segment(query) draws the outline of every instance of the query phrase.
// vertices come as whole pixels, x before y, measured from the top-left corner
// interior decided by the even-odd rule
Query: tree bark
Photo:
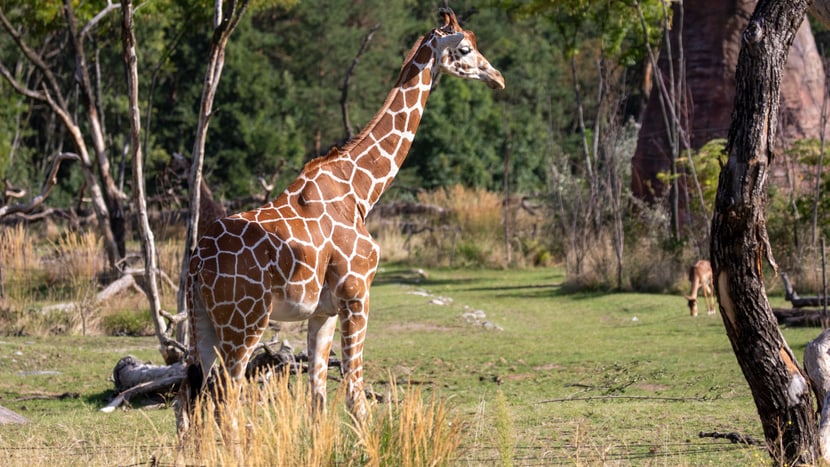
[[[712,262],[722,318],[738,362],[749,385],[761,420],[770,455],[779,465],[814,464],[818,459],[816,428],[809,385],[794,355],[781,334],[766,296],[762,268],[764,260],[775,266],[766,229],[765,208],[767,196],[767,185],[779,110],[779,95],[782,73],[789,49],[809,4],[809,0],[760,0],[743,35],[743,41],[736,72],[737,82],[735,103],[727,146],[728,161],[721,171],[712,224]]]
[[[163,318],[161,300],[158,282],[159,271],[153,233],[149,224],[145,191],[144,164],[140,134],[141,130],[138,91],[138,61],[135,46],[136,42],[133,19],[133,6],[131,0],[121,0],[122,8],[122,42],[128,88],[130,132],[129,146],[132,165],[133,202],[138,215],[138,226],[141,238],[142,251],[144,255],[144,290],[149,302],[156,336],[159,341],[159,349],[166,363],[171,364],[182,360],[183,346],[176,343],[170,333],[171,329]]]

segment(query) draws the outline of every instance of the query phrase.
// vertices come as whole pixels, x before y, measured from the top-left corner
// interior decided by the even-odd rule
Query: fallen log
[[[127,356],[118,361],[113,371],[113,379],[117,394],[110,403],[101,409],[102,412],[108,413],[113,411],[124,403],[138,396],[142,396],[174,393],[184,378],[185,374],[184,365],[180,363],[161,366],[143,362],[132,356]]]
[[[822,327],[822,310],[800,309],[791,309],[773,308],[772,311],[778,322],[779,326],[802,327]]]
[[[183,378],[185,373],[183,363],[176,363],[172,365],[156,365],[149,363],[145,363],[132,356],[125,356],[116,365],[113,371],[113,379],[116,391],[121,392],[143,384],[173,377]]]
[[[725,433],[715,432],[699,432],[699,438],[709,437],[716,439],[726,439],[730,441],[734,444],[742,444],[760,446],[765,446],[765,442],[746,435],[735,432]]]
[[[782,272],[780,275],[785,289],[785,299],[791,303],[794,308],[811,307],[818,307],[823,306],[826,304],[830,304],[823,296],[818,296],[800,297],[792,285],[786,273]]]
[[[185,376],[184,364],[180,363],[169,365],[157,365],[143,362],[132,356],[127,356],[118,361],[114,369],[112,377],[117,395],[100,411],[110,413],[123,404],[140,396],[171,395],[177,391]],[[251,359],[246,370],[246,377],[251,377],[268,372],[279,374],[287,371],[291,374],[299,374],[307,372],[307,355],[302,351],[295,355],[290,345],[285,341],[280,344],[279,350],[275,351],[270,348],[275,342],[261,343]],[[341,363],[337,358],[332,356],[329,360],[329,367],[340,367]]]

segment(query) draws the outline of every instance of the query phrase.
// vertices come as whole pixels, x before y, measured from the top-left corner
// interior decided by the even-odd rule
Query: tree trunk
[[[129,149],[132,162],[133,200],[139,219],[138,225],[141,238],[142,251],[144,255],[144,290],[149,301],[154,328],[162,356],[167,364],[172,364],[181,360],[184,352],[183,346],[177,344],[170,334],[170,330],[162,315],[162,308],[158,280],[159,271],[153,233],[149,224],[145,191],[145,182],[143,169],[144,163],[140,134],[140,117],[138,92],[138,60],[135,47],[136,42],[133,21],[133,6],[131,0],[122,0],[122,42],[128,88],[130,131]]]
[[[71,41],[75,52],[76,76],[82,95],[86,101],[86,109],[88,128],[88,133],[91,139],[98,171],[98,176],[102,189],[101,193],[108,210],[108,224],[114,244],[114,250],[109,253],[116,256],[110,259],[112,263],[117,264],[126,255],[126,224],[125,215],[121,200],[121,196],[111,172],[108,152],[106,146],[103,121],[103,116],[99,114],[99,103],[93,88],[85,53],[85,37],[83,32],[78,30],[78,26],[72,3],[68,0],[64,0],[64,12]],[[109,4],[102,14],[115,8],[114,4]]]
[[[726,330],[739,364],[750,387],[763,427],[770,454],[779,465],[814,464],[818,458],[816,428],[809,386],[792,352],[781,334],[765,293],[762,265],[765,260],[774,263],[766,229],[765,208],[769,173],[779,110],[779,95],[782,73],[789,49],[810,2],[806,0],[761,0],[758,5],[743,35],[743,45],[738,59],[736,96],[727,146],[728,161],[721,171],[712,224],[712,262],[721,312]]]

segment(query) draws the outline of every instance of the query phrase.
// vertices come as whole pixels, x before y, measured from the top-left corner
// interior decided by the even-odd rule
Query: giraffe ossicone
[[[358,420],[366,418],[367,409],[363,386],[363,351],[369,308],[369,290],[379,262],[379,249],[364,225],[365,217],[391,183],[409,151],[432,86],[439,73],[483,81],[491,88],[504,89],[504,78],[477,49],[475,34],[460,27],[454,13],[449,8],[440,10],[444,23],[418,40],[403,64],[401,75],[379,111],[360,134],[340,148],[333,148],[327,155],[310,161],[282,194],[264,206],[217,220],[204,232],[191,258],[186,294],[191,336],[187,376],[180,392],[177,422],[181,431],[186,429],[195,396],[204,388],[209,373],[220,358],[231,378],[240,379],[271,318],[280,321],[308,320],[309,379],[314,409],[325,410],[328,359],[337,325],[340,321],[342,361],[347,404]]]

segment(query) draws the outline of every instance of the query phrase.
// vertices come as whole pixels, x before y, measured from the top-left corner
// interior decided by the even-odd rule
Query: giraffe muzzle
[[[496,89],[501,90],[505,89],[505,82],[502,74],[498,70],[491,66],[487,68],[482,70],[481,76],[481,80],[491,89]]]

